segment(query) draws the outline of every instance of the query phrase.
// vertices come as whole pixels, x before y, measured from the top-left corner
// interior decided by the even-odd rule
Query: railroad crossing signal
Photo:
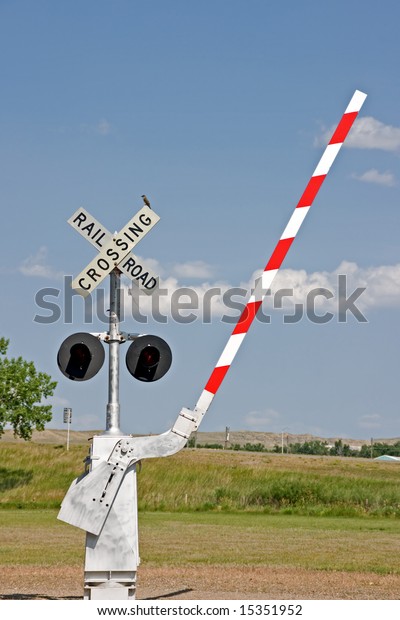
[[[98,339],[93,335],[86,333],[76,333],[66,338],[60,347],[57,358],[57,362],[60,370],[68,379],[79,381],[85,381],[95,376],[103,365],[105,357],[104,348]]]
[[[114,346],[129,340],[134,340],[126,354],[126,365],[131,375],[140,381],[153,382],[164,376],[171,366],[172,354],[169,346],[161,337],[149,335],[143,336],[121,333],[118,326],[119,318],[116,314],[120,305],[118,287],[111,285],[111,291],[110,330],[107,334],[96,334],[78,333],[70,336],[63,342],[58,352],[57,361],[60,371],[70,380],[85,381],[95,376],[104,363],[104,350],[100,340],[105,340],[115,352],[110,356],[110,362],[117,371],[117,351]],[[92,292],[109,273],[112,282],[119,282],[119,272],[123,273],[134,280],[138,286],[148,294],[153,292],[158,284],[160,278],[130,251],[157,223],[161,218],[146,204],[132,217],[121,231],[113,235],[83,208],[78,209],[67,222],[101,252],[73,281],[72,288],[85,297]],[[118,383],[115,373],[111,373],[114,382]]]
[[[126,364],[130,374],[140,381],[149,382],[155,381],[164,376],[171,366],[172,360],[172,355],[170,347],[162,338],[152,335],[145,335],[137,338],[130,346],[126,355]]]
[[[146,205],[132,217],[121,231],[113,235],[84,209],[79,209],[69,218],[68,223],[98,249],[100,254],[92,260],[82,272],[72,281],[72,288],[84,297],[90,294],[113,269],[117,267],[124,274],[135,282],[145,293],[150,294],[158,287],[159,277],[130,251],[158,222],[161,218],[150,208]]]
[[[78,486],[77,493],[67,494],[59,517],[84,528],[86,532],[85,575],[84,597],[88,599],[121,598],[134,598],[137,566],[139,562],[136,487],[136,465],[129,467],[132,454],[131,437],[122,436],[120,427],[119,380],[120,360],[120,345],[129,340],[133,341],[126,354],[126,366],[133,377],[144,382],[153,382],[163,377],[170,368],[172,355],[169,345],[158,336],[133,334],[120,331],[120,315],[121,300],[120,277],[123,272],[147,293],[154,292],[160,278],[143,264],[131,251],[161,218],[146,204],[125,226],[120,232],[113,235],[84,209],[77,210],[67,222],[98,249],[99,253],[73,281],[72,287],[86,298],[106,276],[110,275],[109,331],[97,334],[79,333],[67,337],[59,349],[57,363],[64,376],[74,381],[84,381],[93,378],[103,365],[105,355],[102,340],[109,346],[108,400],[106,412],[106,432],[93,436],[89,468],[85,473],[85,478],[91,471],[102,479],[88,489]],[[108,461],[111,453],[117,458],[111,468]],[[84,511],[82,519],[75,513],[79,504],[78,512]]]
[[[99,338],[103,337],[107,341],[109,337],[101,334],[97,336],[87,333],[76,333],[66,338],[61,345],[57,357],[57,363],[62,374],[71,380],[84,381],[91,379],[97,374],[103,365],[105,357],[104,349]],[[124,335],[120,334],[120,343],[128,339],[134,339],[126,354],[126,366],[131,375],[138,380],[145,382],[154,382],[163,377],[168,371],[172,362],[172,353],[168,344],[160,337],[153,335]]]

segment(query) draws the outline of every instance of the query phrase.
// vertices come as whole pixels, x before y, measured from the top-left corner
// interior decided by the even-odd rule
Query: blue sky
[[[294,313],[293,303],[274,309],[271,296],[263,305],[271,323],[254,323],[200,430],[241,429],[363,438],[400,436],[398,393],[398,312],[400,304],[399,215],[400,96],[398,26],[400,10],[396,2],[386,1],[383,10],[370,1],[307,2],[225,1],[97,1],[71,2],[0,0],[0,58],[2,93],[0,109],[0,189],[3,229],[0,270],[2,281],[1,334],[11,339],[9,354],[27,358],[57,379],[52,427],[62,427],[62,407],[72,406],[74,429],[104,429],[107,394],[107,366],[93,380],[75,385],[60,374],[55,360],[60,343],[74,331],[104,331],[105,325],[97,318],[87,325],[82,300],[72,297],[73,323],[62,307],[59,321],[43,324],[33,318],[50,314],[35,304],[37,292],[47,288],[61,291],[57,303],[65,303],[64,275],[76,276],[93,257],[96,250],[66,223],[81,205],[110,230],[120,230],[142,204],[141,195],[146,193],[161,220],[136,250],[160,274],[169,293],[190,286],[201,302],[209,288],[251,287],[255,272],[265,265],[355,89],[369,94],[359,118],[322,188],[276,280],[276,289],[293,288],[293,302],[305,306],[308,292],[320,286],[333,291],[334,298],[318,306],[318,314],[333,313],[332,321],[319,325],[306,318],[288,324],[283,317]],[[121,328],[129,332],[154,333],[168,340],[174,355],[172,370],[160,381],[151,385],[135,382],[121,363],[121,426],[125,433],[158,433],[169,428],[182,406],[194,406],[233,328],[221,319],[221,303],[215,298],[210,323],[198,311],[194,322],[175,322],[168,313],[169,297],[165,299],[167,322],[141,325],[128,316]],[[350,311],[344,323],[338,317],[338,273],[347,275],[348,293],[365,287],[356,304],[368,321],[360,323]]]

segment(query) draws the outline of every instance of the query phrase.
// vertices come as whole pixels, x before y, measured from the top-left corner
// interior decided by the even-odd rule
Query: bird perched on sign
[[[147,195],[143,195],[140,197],[142,197],[144,204],[150,208],[151,208],[150,202],[149,201],[147,197],[145,196]]]

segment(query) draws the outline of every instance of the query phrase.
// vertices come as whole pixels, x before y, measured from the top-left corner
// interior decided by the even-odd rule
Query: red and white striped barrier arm
[[[339,123],[291,217],[266,266],[261,277],[256,280],[254,290],[213,371],[198,401],[195,409],[206,412],[226,375],[260,307],[265,296],[308,212],[320,188],[367,96],[364,92],[356,90]]]

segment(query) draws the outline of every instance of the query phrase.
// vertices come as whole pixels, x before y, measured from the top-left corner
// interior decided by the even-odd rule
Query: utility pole
[[[227,449],[228,445],[228,444],[230,441],[230,427],[226,426],[225,432],[225,436],[224,449]]]
[[[281,434],[281,453],[284,454],[284,432],[288,430],[288,427],[286,427],[282,429]]]

